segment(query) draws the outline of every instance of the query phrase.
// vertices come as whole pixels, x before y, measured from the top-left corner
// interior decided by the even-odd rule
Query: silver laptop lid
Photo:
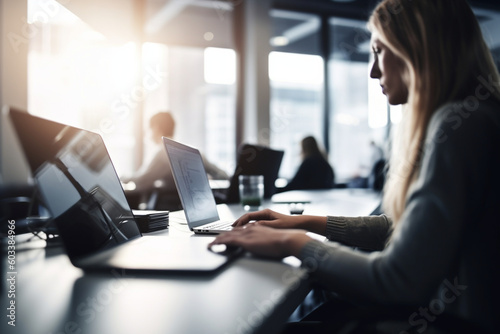
[[[47,120],[17,111],[11,111],[10,116],[19,138],[43,202],[52,215],[71,261],[116,246],[141,235],[127,201],[120,182],[102,139],[98,134]]]
[[[212,222],[219,220],[219,217],[214,196],[210,187],[207,175],[200,152],[196,149],[164,137],[162,137],[178,193],[181,200],[188,224],[190,229]]]

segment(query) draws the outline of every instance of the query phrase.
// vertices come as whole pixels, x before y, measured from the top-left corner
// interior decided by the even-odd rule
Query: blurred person
[[[147,191],[156,188],[161,188],[165,191],[169,191],[176,192],[176,189],[166,153],[162,141],[162,136],[173,139],[175,131],[175,121],[171,112],[158,112],[150,118],[150,123],[149,123],[153,141],[157,147],[156,152],[150,162],[142,165],[135,174],[129,177],[123,177],[122,182],[127,183],[134,182],[136,192]],[[202,155],[203,163],[209,178],[221,180],[228,180],[228,174],[209,161]]]
[[[334,188],[335,182],[335,176],[334,171],[326,158],[326,154],[320,149],[316,140],[313,136],[307,136],[301,140],[301,153],[302,161],[294,176],[287,185],[287,186],[280,190],[281,191],[309,189],[329,189]]]

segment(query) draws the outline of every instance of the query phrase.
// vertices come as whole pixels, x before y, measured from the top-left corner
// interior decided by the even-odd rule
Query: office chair
[[[276,191],[275,182],[277,178],[283,157],[284,151],[272,149],[264,146],[248,144],[242,144],[238,150],[236,168],[230,180],[230,185],[225,193],[216,195],[218,201],[226,203],[238,203],[240,199],[239,196],[239,183],[238,179],[239,175],[264,175],[264,198],[269,199]]]

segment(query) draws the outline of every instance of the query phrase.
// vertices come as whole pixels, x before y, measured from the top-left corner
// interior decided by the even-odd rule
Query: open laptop
[[[201,234],[215,234],[225,232],[231,230],[233,221],[226,221],[220,220],[215,200],[207,175],[200,152],[196,149],[180,143],[165,137],[162,137],[176,186],[183,208],[189,228],[196,233]]]
[[[9,113],[30,167],[42,201],[51,214],[71,262],[76,266],[88,270],[115,268],[146,271],[167,271],[212,272],[220,268],[236,254],[219,254],[207,249],[208,243],[214,238],[206,237],[175,238],[164,236],[142,236],[127,201],[122,187],[102,139],[98,134],[36,117],[24,112],[11,108]]]

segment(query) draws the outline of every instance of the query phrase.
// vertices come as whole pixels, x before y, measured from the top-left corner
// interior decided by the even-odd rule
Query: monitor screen
[[[189,222],[197,226],[212,222],[219,219],[215,199],[210,186],[200,153],[196,149],[171,141],[164,139],[164,143],[167,151],[177,189],[180,196],[186,217]]]

